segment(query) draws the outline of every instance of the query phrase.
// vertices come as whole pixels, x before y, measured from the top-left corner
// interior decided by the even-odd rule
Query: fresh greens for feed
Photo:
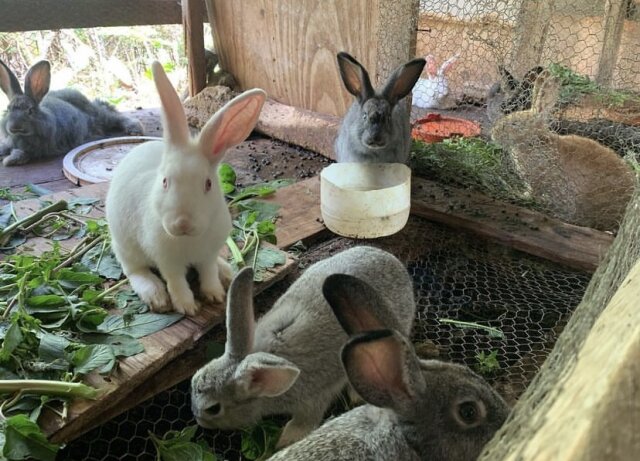
[[[189,426],[181,431],[169,431],[161,438],[149,432],[150,437],[156,449],[158,461],[215,461],[218,459],[213,452],[208,446],[204,440],[193,441],[197,430],[197,426]]]
[[[277,423],[269,419],[265,419],[251,428],[242,432],[241,447],[241,452],[244,458],[250,460],[261,461],[270,457],[275,451],[276,444],[280,436],[281,428]]]

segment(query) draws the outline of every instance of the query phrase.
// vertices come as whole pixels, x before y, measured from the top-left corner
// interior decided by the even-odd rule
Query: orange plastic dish
[[[463,119],[444,116],[439,114],[431,113],[425,117],[416,121],[413,125],[411,134],[414,139],[422,141],[426,143],[436,143],[448,138],[455,137],[471,137],[480,135],[481,129],[478,123]]]

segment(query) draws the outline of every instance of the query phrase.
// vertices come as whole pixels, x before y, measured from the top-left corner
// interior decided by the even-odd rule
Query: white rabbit
[[[453,68],[459,57],[459,53],[447,59],[438,69],[434,56],[428,55],[425,57],[426,63],[425,71],[426,77],[419,78],[413,89],[413,94],[412,105],[421,108],[447,109],[457,106],[456,102],[453,96],[450,92],[449,83],[446,75]]]
[[[359,246],[339,253],[312,265],[296,280],[265,315],[255,322],[252,295],[253,277],[250,269],[243,269],[233,279],[227,298],[227,339],[224,354],[205,365],[193,376],[191,390],[191,405],[198,424],[206,428],[238,429],[251,426],[267,415],[282,414],[291,416],[278,442],[279,447],[295,442],[319,425],[327,409],[346,384],[347,379],[340,362],[339,351],[347,336],[334,315],[323,294],[323,281],[337,272],[350,277],[350,291],[344,295],[353,304],[366,304],[369,309],[353,322],[367,326],[374,315],[407,336],[410,332],[415,313],[412,281],[405,266],[391,254],[373,247]]]
[[[225,287],[232,275],[230,266],[218,255],[231,229],[231,218],[217,178],[217,167],[227,149],[243,141],[251,132],[257,120],[266,97],[264,90],[256,89],[243,93],[228,103],[213,116],[195,139],[191,137],[184,112],[178,96],[160,64],[155,61],[152,66],[153,78],[160,97],[163,111],[164,140],[146,143],[130,151],[116,168],[106,199],[106,216],[111,233],[113,249],[133,289],[154,310],[160,312],[170,310],[189,315],[197,314],[198,308],[186,278],[188,268],[193,267],[198,271],[201,295],[207,300],[219,302],[225,297]],[[151,271],[156,268],[166,283],[166,290],[162,280]]]

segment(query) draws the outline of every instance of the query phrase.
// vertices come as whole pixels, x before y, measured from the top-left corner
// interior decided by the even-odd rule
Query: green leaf
[[[109,345],[112,347],[114,355],[118,357],[122,356],[126,357],[138,354],[144,352],[144,345],[136,339],[129,336],[119,335],[93,334],[89,334],[82,337],[83,341],[90,344],[102,344]]]
[[[168,431],[162,439],[150,433],[150,435],[159,456],[162,461],[215,461],[216,457],[205,443],[197,443],[191,441],[195,435],[198,426],[190,426],[180,431]]]
[[[62,296],[50,294],[52,295],[43,295],[33,296],[26,299],[26,303],[28,307],[35,308],[53,308],[67,305],[67,300]]]
[[[6,228],[14,219],[13,211],[13,207],[12,203],[8,203],[0,208],[0,230]]]
[[[38,196],[42,196],[52,194],[53,192],[41,186],[36,185],[31,183],[29,183],[25,186],[25,190],[34,194]]]
[[[257,200],[245,200],[237,204],[238,209],[242,211],[248,211],[256,213],[255,217],[257,221],[261,221],[276,220],[280,206],[279,204]]]
[[[100,373],[107,373],[113,368],[116,359],[112,347],[108,345],[100,344],[94,344],[81,347],[72,354],[71,362],[74,366],[74,372],[77,374],[87,374],[100,367]]]
[[[83,265],[93,272],[95,272],[101,276],[108,279],[119,280],[122,276],[122,270],[120,265],[115,257],[109,248],[102,252],[102,247],[98,245],[87,252],[81,259],[81,264]]]
[[[226,196],[231,193],[235,190],[236,178],[236,174],[232,167],[227,163],[221,163],[218,169],[218,177],[223,191]]]
[[[252,428],[243,432],[241,442],[241,453],[246,459],[250,460],[265,459],[275,451],[275,447],[281,431],[280,426],[273,421],[269,420],[264,420]]]
[[[38,358],[46,362],[53,362],[57,360],[61,360],[66,361],[65,350],[68,346],[72,344],[69,340],[57,334],[45,333],[41,336],[38,351]]]
[[[136,338],[140,338],[152,334],[169,326],[183,318],[183,314],[167,314],[146,313],[134,315],[133,319],[127,323],[123,317],[118,315],[108,315],[102,324],[98,326],[97,330],[104,333],[130,336]]]
[[[103,281],[102,277],[90,272],[84,272],[73,269],[64,268],[60,270],[58,274],[58,280],[64,288],[74,289],[84,285],[95,285]]]
[[[0,349],[0,361],[4,362],[4,361],[8,360],[11,355],[14,351],[20,344],[23,340],[23,335],[21,331],[20,327],[17,322],[12,322],[8,329],[6,331],[4,335],[2,346]]]
[[[8,418],[5,422],[5,442],[2,453],[7,459],[16,460],[21,460],[29,458],[33,458],[40,461],[54,461],[60,445],[50,443],[35,422],[31,421],[27,416],[22,414]]]

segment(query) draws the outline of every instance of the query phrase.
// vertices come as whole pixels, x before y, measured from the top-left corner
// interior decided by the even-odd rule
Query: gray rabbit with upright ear
[[[98,100],[91,102],[77,90],[67,89],[49,92],[50,78],[50,65],[48,61],[41,61],[33,65],[26,74],[24,93],[15,74],[0,59],[0,87],[9,99],[9,104],[6,112],[0,121],[0,130],[8,137],[0,145],[0,156],[4,156],[3,165],[8,166],[24,164],[40,158],[62,155],[78,145],[91,140],[114,136],[143,134],[141,124],[118,113],[113,106],[103,101]]]
[[[411,143],[409,117],[406,105],[401,101],[414,87],[426,63],[425,59],[415,59],[397,68],[389,78],[381,90],[374,90],[367,71],[355,58],[344,52],[339,52],[337,57],[341,78],[347,90],[357,98],[348,110],[341,124],[335,144],[336,158],[338,162],[387,163],[406,163],[409,155]]]
[[[348,382],[339,358],[340,348],[347,338],[322,294],[322,286],[325,279],[334,273],[348,273],[372,286],[367,295],[375,300],[379,313],[404,334],[409,334],[415,313],[412,281],[404,265],[392,255],[379,249],[364,246],[350,249],[319,262],[308,268],[256,324],[254,317],[252,299],[252,270],[245,269],[238,273],[232,282],[227,299],[227,340],[224,355],[211,361],[196,373],[191,382],[192,409],[199,425],[210,428],[239,429],[255,424],[264,416],[275,414],[287,414],[293,416],[282,432],[278,446],[283,447],[300,439],[320,424],[328,407]]]
[[[501,397],[482,379],[464,366],[432,360],[419,360],[406,336],[385,319],[378,316],[374,297],[370,296],[372,288],[351,276],[337,273],[327,278],[324,283],[323,291],[341,324],[351,336],[341,351],[341,358],[351,385],[368,404],[356,408],[326,423],[302,440],[276,453],[270,460],[377,461],[389,460],[470,461],[475,460],[483,447],[507,418],[509,409]]]

